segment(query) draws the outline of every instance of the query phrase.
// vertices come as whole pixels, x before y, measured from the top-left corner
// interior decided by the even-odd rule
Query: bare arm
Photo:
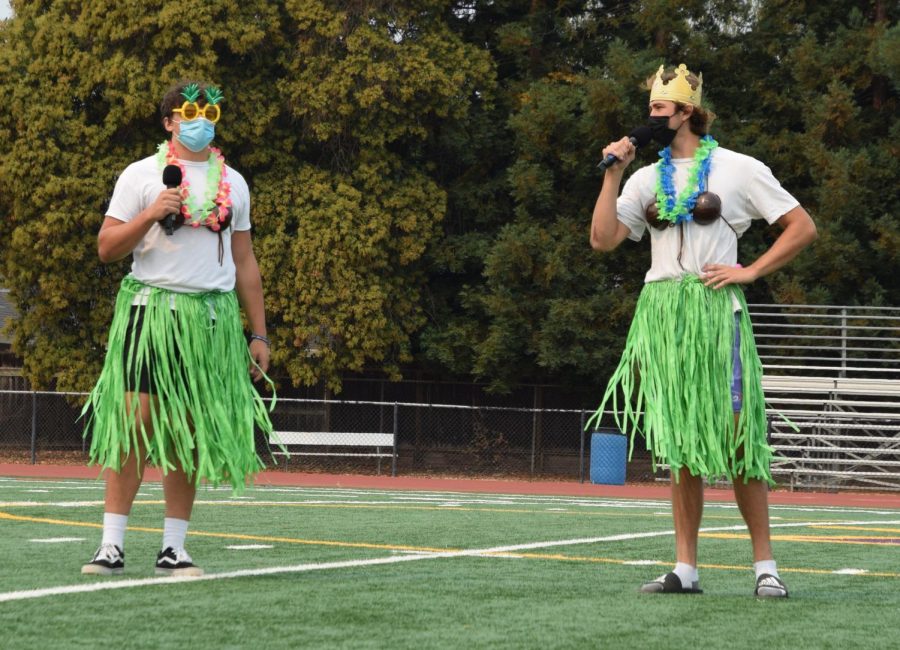
[[[716,264],[711,264],[704,267],[704,284],[715,289],[731,284],[748,284],[783,267],[797,256],[801,250],[817,239],[817,229],[811,217],[801,206],[797,206],[779,218],[776,222],[783,230],[772,246],[747,268],[739,268]]]
[[[262,284],[258,265],[253,251],[250,231],[237,231],[232,234],[232,253],[236,268],[236,291],[241,305],[247,317],[251,333],[266,337],[266,323]],[[249,347],[251,356],[259,367],[251,366],[250,371],[255,382],[263,376],[260,371],[267,372],[269,364],[269,346],[263,341],[252,339]]]
[[[603,149],[602,155],[604,158],[611,153],[621,160],[606,169],[601,190],[594,208],[590,232],[590,242],[593,249],[603,251],[611,251],[618,247],[630,233],[629,229],[617,219],[616,203],[623,174],[626,167],[635,158],[635,147],[627,137]]]
[[[179,213],[181,206],[180,189],[174,188],[162,191],[155,201],[130,221],[124,222],[109,216],[106,217],[98,235],[98,255],[101,261],[105,263],[115,262],[129,255],[154,224],[163,219],[169,214]]]

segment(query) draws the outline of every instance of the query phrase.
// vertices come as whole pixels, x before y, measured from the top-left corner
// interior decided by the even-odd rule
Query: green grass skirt
[[[696,275],[684,279],[647,283],[641,293],[620,363],[609,381],[600,406],[589,422],[588,427],[599,425],[605,407],[610,404],[618,427],[630,436],[629,459],[634,451],[635,433],[642,434],[652,455],[654,471],[657,463],[669,464],[676,479],[680,469],[685,468],[694,475],[716,478],[762,479],[774,485],[769,468],[773,450],[767,443],[767,427],[764,398],[761,383],[762,371],[742,290],[734,285],[718,290],[707,288]],[[743,406],[736,428],[731,395],[732,359],[735,330],[733,295],[741,304],[740,331],[740,355],[742,363]]]
[[[177,293],[145,285],[129,275],[124,279],[117,298],[103,370],[81,414],[87,414],[85,436],[91,438],[90,461],[119,472],[124,459],[143,446],[146,450],[148,462],[165,472],[181,467],[196,484],[204,480],[215,486],[227,481],[238,492],[254,473],[265,467],[256,452],[254,425],[268,438],[273,428],[263,401],[252,383],[248,370],[251,359],[242,329],[236,292]],[[134,379],[130,386],[139,386],[140,374],[149,370],[159,408],[151,408],[152,436],[137,422],[138,398],[126,406],[126,372]],[[137,293],[148,291],[141,334],[135,338],[128,332],[131,309]],[[137,352],[124,355],[126,342],[130,340]]]

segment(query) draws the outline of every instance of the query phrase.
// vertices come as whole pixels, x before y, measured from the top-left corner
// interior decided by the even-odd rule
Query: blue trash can
[[[627,449],[627,437],[616,429],[601,429],[591,434],[590,461],[590,479],[592,483],[601,484],[623,485],[625,481]]]

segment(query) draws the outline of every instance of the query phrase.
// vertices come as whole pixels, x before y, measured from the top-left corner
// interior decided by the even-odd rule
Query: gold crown
[[[698,82],[695,89],[688,80],[688,76],[693,74],[687,68],[685,64],[680,64],[674,71],[675,77],[667,81],[663,81],[664,66],[662,64],[653,79],[650,89],[650,101],[663,100],[677,102],[701,107],[702,79],[702,73],[696,75]]]

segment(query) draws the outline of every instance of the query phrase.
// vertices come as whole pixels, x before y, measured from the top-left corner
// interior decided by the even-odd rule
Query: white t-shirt
[[[751,157],[718,147],[711,153],[711,164],[707,190],[720,196],[723,216],[707,226],[691,221],[661,230],[648,226],[645,208],[656,201],[656,165],[645,166],[634,173],[625,184],[617,203],[617,219],[630,230],[629,238],[638,241],[649,227],[651,235],[651,267],[645,277],[645,282],[681,278],[687,274],[701,275],[703,266],[716,263],[733,266],[737,264],[737,238],[747,230],[754,219],[762,219],[772,224],[800,203],[780,185],[766,165]],[[675,169],[674,183],[677,197],[686,183],[694,158],[672,159]],[[684,235],[681,263],[677,262],[682,228]],[[728,220],[734,232],[722,219]]]
[[[231,185],[232,219],[230,228],[222,231],[223,259],[219,264],[219,235],[204,227],[181,226],[169,237],[160,225],[154,225],[133,250],[132,274],[139,282],[180,293],[194,293],[212,290],[231,291],[235,284],[235,267],[231,250],[231,230],[245,231],[250,229],[250,195],[246,181],[238,172],[226,165],[226,180]],[[106,215],[124,222],[130,221],[151,204],[166,187],[162,182],[162,172],[155,155],[130,164],[117,181]],[[208,162],[197,162],[182,160],[191,191],[206,193]]]

